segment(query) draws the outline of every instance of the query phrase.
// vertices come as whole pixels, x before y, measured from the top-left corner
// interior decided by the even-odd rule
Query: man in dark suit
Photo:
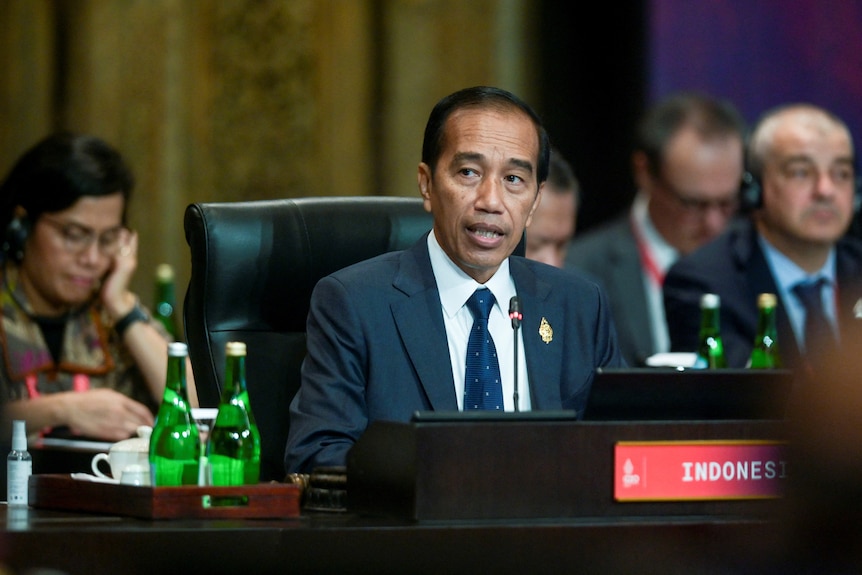
[[[607,291],[624,359],[630,365],[643,365],[649,356],[670,350],[662,299],[662,284],[666,271],[678,257],[694,250],[722,232],[737,208],[737,193],[743,170],[744,122],[731,103],[696,93],[679,93],[671,95],[650,108],[638,124],[632,158],[633,173],[638,192],[630,209],[623,215],[600,227],[575,236],[567,252],[566,266],[585,271],[598,279]]]
[[[780,107],[765,114],[752,133],[748,151],[750,182],[743,191],[751,217],[735,223],[726,233],[689,256],[680,259],[668,272],[664,286],[665,307],[673,351],[696,351],[698,343],[700,295],[709,292],[721,296],[721,334],[729,367],[744,367],[749,360],[757,325],[757,296],[763,292],[775,293],[778,297],[777,324],[779,352],[785,368],[810,370],[812,351],[823,342],[834,347],[839,340],[850,340],[859,328],[862,315],[862,243],[845,235],[853,215],[857,184],[854,169],[854,149],[850,133],[844,122],[827,111],[804,103]],[[818,341],[808,341],[806,334],[814,317],[825,315],[828,326]],[[800,288],[814,286],[816,311],[808,311]]]
[[[350,448],[373,420],[408,421],[416,410],[515,409],[516,390],[519,410],[583,409],[596,366],[622,366],[607,300],[599,287],[574,273],[512,255],[539,202],[548,171],[550,142],[537,114],[517,97],[497,88],[478,87],[462,90],[442,99],[433,109],[426,127],[417,181],[426,208],[434,215],[433,229],[409,250],[387,254],[347,268],[321,280],[312,295],[308,324],[308,355],[303,365],[301,387],[290,408],[291,423],[285,458],[287,472],[309,472],[318,466],[343,466]],[[499,356],[492,370],[500,369],[476,394],[467,355],[479,322],[469,304],[476,298],[493,302],[486,329]],[[515,333],[507,311],[511,297],[518,294],[523,315],[522,328]],[[515,349],[519,354],[517,378],[513,364]]]

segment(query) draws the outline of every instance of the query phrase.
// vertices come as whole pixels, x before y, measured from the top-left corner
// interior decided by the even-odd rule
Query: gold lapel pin
[[[552,341],[553,337],[553,330],[551,326],[548,322],[545,317],[542,317],[538,332],[542,339],[544,343],[548,344]]]

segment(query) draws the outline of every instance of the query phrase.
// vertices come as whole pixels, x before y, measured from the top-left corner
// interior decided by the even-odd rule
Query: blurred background
[[[177,271],[177,295],[181,304],[190,269],[182,222],[189,203],[335,195],[417,196],[416,173],[425,119],[438,98],[468,85],[491,84],[514,91],[540,111],[554,143],[571,162],[582,187],[579,233],[624,210],[634,193],[629,164],[631,134],[638,116],[649,103],[674,90],[697,89],[730,99],[751,123],[770,106],[803,99],[828,107],[846,119],[858,142],[862,113],[862,2],[851,0],[634,0],[615,2],[575,2],[555,0],[0,0],[0,173],[4,174],[23,151],[52,131],[62,128],[98,134],[118,147],[136,171],[137,187],[130,206],[131,226],[140,231],[142,246],[134,288],[147,302],[158,263],[170,263]]]

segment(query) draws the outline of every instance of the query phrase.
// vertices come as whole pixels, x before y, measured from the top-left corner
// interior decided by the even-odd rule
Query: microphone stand
[[[519,372],[518,365],[519,351],[518,353],[519,343],[518,330],[523,316],[520,310],[520,302],[518,296],[513,296],[510,301],[509,315],[511,320],[514,336],[514,392],[513,396],[514,404],[514,411],[519,413]]]

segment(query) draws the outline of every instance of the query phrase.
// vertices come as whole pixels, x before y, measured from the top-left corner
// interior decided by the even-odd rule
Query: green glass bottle
[[[775,294],[769,293],[761,293],[758,298],[758,326],[753,348],[750,358],[749,367],[753,369],[773,369],[781,367],[781,363],[777,339],[776,320],[776,314],[777,298]]]
[[[177,325],[176,314],[175,283],[174,269],[168,264],[160,264],[156,270],[155,294],[153,310],[154,318],[161,322],[170,335],[176,340],[179,334]]]
[[[170,343],[168,347],[168,360],[166,384],[162,400],[150,438],[149,457],[152,485],[160,486],[198,485],[201,445],[199,431],[192,416],[188,395],[186,377],[186,360],[188,352],[186,343]]]
[[[255,484],[259,482],[260,468],[260,435],[253,416],[246,384],[246,344],[241,342],[227,342],[226,347],[226,360],[225,379],[217,415],[207,441],[206,454],[209,471],[210,484],[220,486]]]
[[[699,333],[699,345],[694,368],[703,368],[714,369],[727,367],[727,365],[720,333],[720,297],[716,294],[703,294],[700,301],[701,315],[701,323]]]

